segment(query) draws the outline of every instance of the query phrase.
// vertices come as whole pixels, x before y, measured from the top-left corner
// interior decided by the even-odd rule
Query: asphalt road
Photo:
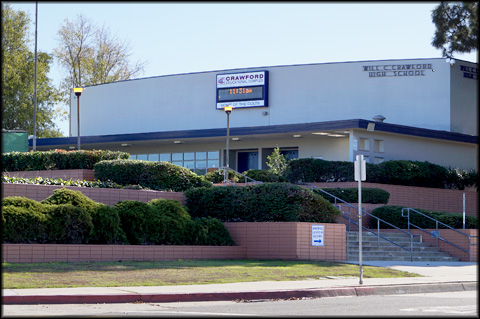
[[[427,293],[419,294],[381,295],[358,297],[333,297],[310,299],[276,300],[246,300],[211,302],[146,303],[110,304],[95,304],[3,305],[2,318],[29,317],[81,317],[85,318],[102,317],[190,317],[194,318],[217,317],[328,317],[336,316],[347,317],[367,316],[372,317],[386,317],[390,316],[399,317],[453,317],[478,318],[478,298],[477,291],[462,291],[458,292]]]

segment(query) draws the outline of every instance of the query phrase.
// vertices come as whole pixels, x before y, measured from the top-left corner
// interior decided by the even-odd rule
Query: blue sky
[[[110,31],[121,39],[129,42],[132,48],[132,61],[146,61],[147,65],[141,77],[252,67],[333,62],[441,57],[441,51],[432,47],[431,43],[435,29],[431,19],[431,12],[440,2],[237,2],[44,2],[40,1],[38,7],[38,50],[51,53],[58,44],[57,31],[66,19],[73,22],[78,14],[83,14],[94,23],[108,27]],[[26,11],[30,16],[32,23],[31,29],[32,49],[35,29],[35,2],[6,1],[16,10]],[[59,81],[63,71],[55,63],[50,75],[56,85]],[[457,56],[457,59],[478,63],[477,52]],[[57,122],[64,134],[68,134],[68,123]]]

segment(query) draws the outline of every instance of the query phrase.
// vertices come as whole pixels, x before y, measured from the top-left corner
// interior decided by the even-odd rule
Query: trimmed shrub
[[[129,244],[125,233],[121,226],[120,216],[115,208],[103,204],[99,204],[91,213],[93,228],[89,241],[89,243],[94,244]]]
[[[390,193],[384,190],[377,188],[362,188],[362,203],[379,204],[387,204],[390,196]],[[325,191],[343,200],[348,203],[358,203],[358,188],[321,188]],[[334,198],[325,194],[323,197],[333,204],[335,202]],[[314,189],[313,191],[318,194],[322,196],[322,192]]]
[[[93,228],[92,220],[90,214],[85,209],[68,204],[62,204],[60,205],[49,205],[49,211],[47,214],[47,220],[46,227],[49,238],[49,243],[66,244],[80,244],[88,242],[90,234]]]
[[[265,183],[251,186],[241,187],[232,186],[194,189],[185,192],[187,207],[192,217],[215,217],[223,222],[242,221],[252,222],[278,221],[307,222],[321,222],[325,223],[334,222],[340,213],[335,207],[321,196],[301,187],[284,183]]]
[[[122,227],[129,243],[134,245],[157,244],[161,243],[164,239],[166,228],[166,224],[159,219],[153,206],[143,202],[129,200],[120,201],[114,205],[120,217]]]
[[[49,234],[46,228],[47,220],[48,216],[44,213],[33,209],[20,206],[8,205],[4,205],[2,208],[2,241],[5,243],[47,243]],[[46,206],[41,209],[47,210]]]
[[[46,204],[53,205],[70,204],[77,207],[80,207],[86,210],[87,212],[92,213],[100,204],[92,200],[79,191],[75,191],[67,188],[58,189],[54,190],[53,194],[47,198],[40,202]]]
[[[208,216],[215,217],[224,222],[232,222],[243,221],[244,202],[243,195],[245,187],[229,186],[222,187],[202,188],[191,189],[184,192],[186,199],[186,206],[190,214],[193,218],[208,217]]]
[[[167,199],[152,199],[149,203],[154,209],[159,219],[164,226],[164,231],[161,242],[156,244],[177,245],[188,244],[187,237],[187,226],[191,221],[191,217],[179,201]]]
[[[251,169],[243,173],[244,175],[249,177],[257,181],[266,182],[287,182],[287,179],[283,176],[278,175],[266,170]]]
[[[10,196],[12,197],[7,197],[3,198],[2,202],[2,206],[13,206],[23,208],[37,212],[42,213],[46,213],[49,209],[46,204],[24,197],[16,196]]]
[[[188,225],[188,229],[190,234],[189,243],[191,245],[200,245],[223,246],[234,246],[235,244],[230,234],[227,229],[221,221],[216,218],[208,217],[203,217],[194,220]]]
[[[3,171],[23,171],[42,170],[65,169],[93,169],[94,164],[103,160],[126,159],[130,159],[130,154],[123,152],[104,150],[82,150],[70,151],[55,149],[57,150],[45,151],[15,152],[3,153],[2,160]]]
[[[408,229],[408,221],[407,217],[403,217],[401,212],[404,207],[398,206],[384,206],[376,208],[372,211],[372,215],[384,220],[389,223],[403,229]],[[438,212],[422,209],[414,209],[449,226],[458,229],[463,228],[463,215],[458,213]],[[411,211],[410,216],[410,223],[417,225],[419,227],[426,229],[428,228],[435,229],[435,222],[421,215]],[[466,215],[466,229],[473,229],[478,228],[478,219],[472,216]],[[372,218],[370,221],[370,228],[377,228],[376,219]],[[380,226],[382,228],[393,228],[383,222]],[[445,228],[445,227],[439,224],[439,228]]]
[[[155,190],[161,190],[184,191],[190,188],[199,187],[210,187],[211,183],[208,182],[203,178],[194,173],[188,169],[166,162],[155,162],[136,160],[110,160],[108,161],[102,161],[94,165],[94,170],[95,178],[104,181],[108,180],[123,185],[138,185]]]
[[[210,182],[213,183],[223,183],[224,179],[224,171],[223,169],[219,172],[218,170],[212,171],[214,172],[209,172],[203,176],[205,180]],[[228,179],[233,182],[236,183],[241,183],[245,182],[245,181],[244,177],[240,175],[235,172],[229,170],[228,175]]]
[[[75,191],[67,188],[56,189],[51,196],[42,201],[42,203],[47,204],[54,205],[69,204],[83,209],[91,216],[93,227],[89,243],[102,244],[119,244],[128,243],[124,232],[121,226],[120,218],[116,210],[108,206],[94,201],[79,191]]]
[[[326,160],[307,158],[309,159],[295,159],[288,162],[287,170],[285,172],[285,176],[289,182],[294,183],[302,182],[306,183],[315,182],[335,182],[354,181],[354,165],[352,162],[340,161],[326,161]]]
[[[461,189],[472,186],[478,187],[478,174],[473,170],[467,171],[456,169],[443,167],[439,165],[427,162],[404,160],[392,160],[377,164],[366,163],[366,182],[389,184],[438,188],[448,188]],[[285,176],[289,182],[294,183],[333,182],[337,182],[354,181],[354,163],[341,161],[328,161],[317,159],[296,159],[288,162],[288,166],[286,171]]]
[[[447,176],[447,169],[439,165],[427,162],[401,160],[387,161],[369,167],[371,171],[367,171],[367,182],[412,186],[416,186],[440,188],[444,187]]]

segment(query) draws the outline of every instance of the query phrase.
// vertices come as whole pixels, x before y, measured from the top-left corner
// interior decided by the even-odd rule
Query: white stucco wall
[[[443,59],[422,59],[418,60],[399,60],[333,63],[309,65],[269,67],[155,77],[87,87],[81,95],[81,136],[219,128],[225,127],[225,113],[215,108],[216,74],[263,70],[269,71],[269,107],[263,108],[235,109],[231,116],[231,127],[249,127],[271,125],[319,122],[361,118],[370,119],[381,113],[389,123],[447,131],[452,127],[457,128],[461,119],[457,116],[451,122],[450,105],[450,65]],[[418,65],[432,65],[420,70],[424,76],[394,76],[393,66]],[[77,101],[72,92],[71,107],[72,136],[77,135]],[[390,76],[370,77],[365,68],[376,68]],[[465,100],[468,110],[473,101]],[[261,113],[265,111],[269,112],[266,116]]]

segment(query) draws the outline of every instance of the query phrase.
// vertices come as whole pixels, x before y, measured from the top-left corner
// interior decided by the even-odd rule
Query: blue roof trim
[[[251,135],[305,132],[319,130],[340,130],[360,128],[366,130],[369,123],[375,123],[375,131],[379,131],[391,133],[430,138],[477,144],[478,142],[478,136],[469,135],[444,131],[440,131],[413,127],[387,123],[370,121],[361,119],[353,119],[349,120],[345,120],[321,122],[296,124],[276,125],[253,127],[230,128],[230,135]],[[129,142],[155,140],[196,138],[221,137],[226,135],[226,128],[174,131],[139,133],[91,136],[81,136],[81,140],[82,144],[91,144],[121,142]],[[37,139],[37,146],[51,146],[76,145],[77,141],[77,137],[65,137],[63,138],[55,138]],[[29,146],[33,145],[32,140],[29,140]]]

